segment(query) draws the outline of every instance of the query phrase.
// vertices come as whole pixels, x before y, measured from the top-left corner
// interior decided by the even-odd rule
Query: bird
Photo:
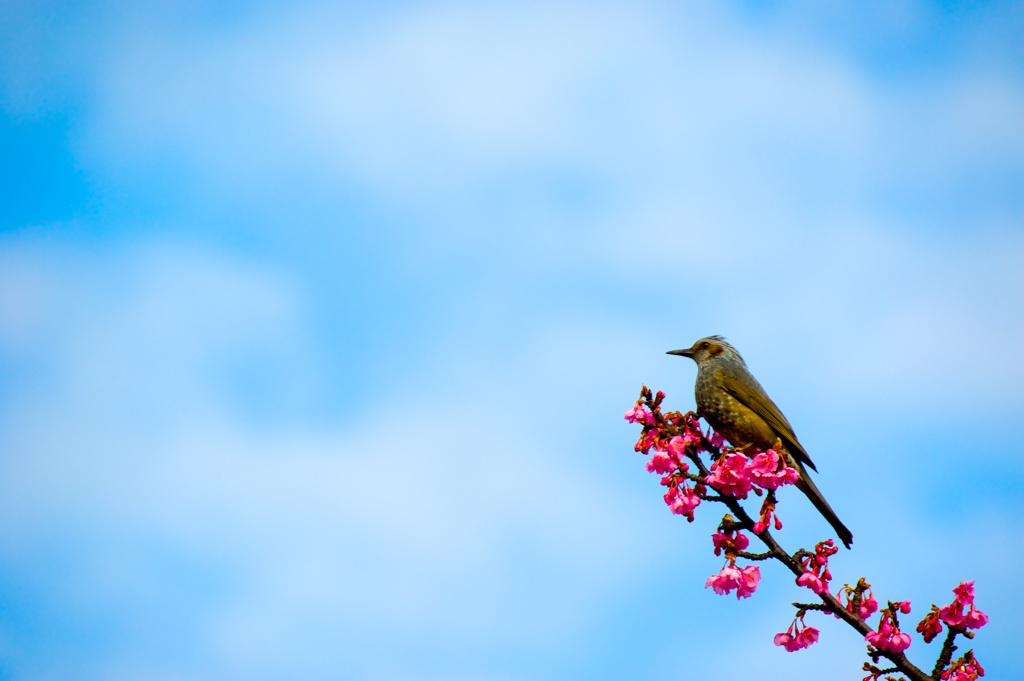
[[[690,348],[668,351],[667,354],[688,357],[696,362],[698,369],[695,385],[695,395],[698,415],[702,417],[736,449],[746,452],[755,447],[764,450],[772,449],[778,440],[782,442],[786,462],[800,473],[796,484],[833,528],[847,549],[851,548],[853,534],[840,520],[809,476],[807,468],[817,472],[817,468],[798,439],[790,423],[748,369],[744,360],[737,350],[720,336],[709,336],[697,340]]]

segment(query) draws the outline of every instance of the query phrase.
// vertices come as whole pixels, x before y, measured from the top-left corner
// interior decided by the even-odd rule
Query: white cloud
[[[74,591],[55,586],[51,596],[68,608],[127,607],[137,601],[162,603],[161,592],[184,593],[191,642],[215,667],[236,673],[289,666],[301,658],[314,670],[334,668],[330,650],[318,648],[324,636],[367,638],[368,650],[352,654],[363,664],[383,652],[384,640],[404,641],[438,627],[475,651],[498,646],[546,647],[584,635],[601,594],[638,572],[650,560],[629,548],[654,536],[623,502],[622,493],[561,449],[571,434],[545,438],[559,429],[557,423],[541,422],[513,388],[461,402],[433,389],[426,395],[395,385],[392,404],[367,405],[357,426],[323,428],[295,422],[255,424],[241,417],[230,400],[209,378],[228,357],[254,343],[269,345],[268,361],[284,362],[301,373],[317,357],[300,357],[307,344],[301,301],[288,281],[255,265],[187,250],[136,249],[95,266],[89,257],[51,257],[8,251],[3,260],[37,276],[19,278],[28,301],[48,299],[43,293],[55,285],[63,305],[16,312],[15,317],[49,317],[47,332],[60,339],[45,361],[46,382],[7,415],[0,431],[0,447],[21,454],[0,459],[6,561],[30,560],[47,546],[45,537],[76,536]],[[178,562],[227,586],[217,595],[199,596],[204,587],[173,571]],[[488,385],[510,384],[507,367],[491,366]]]
[[[939,167],[951,173],[951,163],[1005,156],[1018,160],[1024,148],[1016,122],[1024,97],[1019,86],[996,70],[967,69],[945,81],[922,84],[871,82],[854,62],[809,41],[799,42],[782,26],[746,27],[729,13],[676,13],[667,7],[570,4],[480,7],[455,4],[403,8],[375,21],[356,20],[344,12],[313,8],[265,15],[235,26],[227,36],[201,32],[127,33],[100,69],[103,87],[95,112],[91,149],[101,164],[110,157],[136,164],[152,150],[189,159],[209,182],[268,183],[307,165],[362,183],[383,195],[423,203],[436,193],[462,195],[479,182],[498,179],[519,168],[568,166],[579,172],[599,173],[638,192],[653,183],[662,191],[710,171],[720,181],[725,174],[743,181],[749,164],[764,172],[787,163],[782,154],[825,159],[831,171],[865,184],[898,168],[904,181],[916,170]]]
[[[628,436],[603,436],[646,380],[688,405],[692,373],[659,353],[709,332],[730,334],[799,428],[799,409],[825,411],[830,436],[864,413],[914,403],[918,422],[947,422],[969,395],[1019,406],[1024,363],[1008,350],[1024,344],[1022,258],[1017,213],[944,234],[880,208],[874,194],[900,182],[929,191],[1020,162],[1021,89],[996,68],[966,66],[935,82],[881,82],[839,52],[805,42],[784,26],[746,26],[729,14],[679,15],[664,7],[533,5],[508,8],[452,5],[398,8],[370,19],[316,7],[267,11],[218,32],[172,22],[114,34],[96,60],[97,89],[83,127],[89,166],[113,178],[182,162],[193,189],[220,211],[280,209],[284,215],[341,188],[415,213],[388,249],[420,229],[445,255],[416,271],[379,272],[411,289],[464,258],[477,268],[466,279],[422,294],[453,298],[436,334],[413,373],[379,389],[393,404],[359,406],[344,425],[304,422],[301,406],[324,390],[326,347],[298,271],[170,240],[95,252],[9,250],[0,255],[0,351],[34,368],[0,427],[1,460],[0,529],[6,558],[39,563],[42,543],[84,537],[76,588],[53,596],[81,609],[182,593],[186,636],[212,669],[247,676],[303,659],[310,673],[372,663],[397,640],[426,636],[453,661],[472,650],[572,651],[636,582],[700,590],[687,571],[711,572],[705,560],[660,562],[681,543],[707,540],[684,523],[653,524],[609,459],[630,460]],[[596,206],[586,218],[558,213],[538,186],[579,179]],[[885,457],[874,451],[861,460],[823,465],[822,488],[879,526],[883,522],[855,505],[865,490],[836,484],[837,476]],[[240,406],[238,393],[282,400],[299,417],[262,420]],[[264,389],[232,391],[231,366],[269,375]],[[174,570],[178,559],[218,584],[207,592]],[[994,347],[1004,352],[998,372],[975,369]],[[781,656],[777,674],[788,679],[801,660]],[[352,662],[338,660],[333,634],[350,646]],[[909,499],[927,498],[926,482],[903,491]],[[656,506],[657,484],[634,469]],[[330,213],[328,229],[354,229]],[[286,240],[304,224],[278,224]]]

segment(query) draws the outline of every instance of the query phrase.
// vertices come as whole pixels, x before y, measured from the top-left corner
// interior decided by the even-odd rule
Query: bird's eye
[[[705,341],[700,344],[700,348],[702,349],[706,349],[709,347],[709,343]]]

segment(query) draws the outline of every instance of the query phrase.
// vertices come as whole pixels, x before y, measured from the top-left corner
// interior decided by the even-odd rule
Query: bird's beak
[[[679,349],[677,350],[668,351],[666,354],[675,355],[692,358],[693,354],[692,349]]]

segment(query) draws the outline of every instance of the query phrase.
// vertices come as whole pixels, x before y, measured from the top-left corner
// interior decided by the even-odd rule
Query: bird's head
[[[712,359],[720,357],[728,358],[743,364],[743,360],[736,349],[728,343],[720,336],[709,336],[698,340],[690,348],[670,351],[667,354],[689,357],[695,361],[698,366]]]

